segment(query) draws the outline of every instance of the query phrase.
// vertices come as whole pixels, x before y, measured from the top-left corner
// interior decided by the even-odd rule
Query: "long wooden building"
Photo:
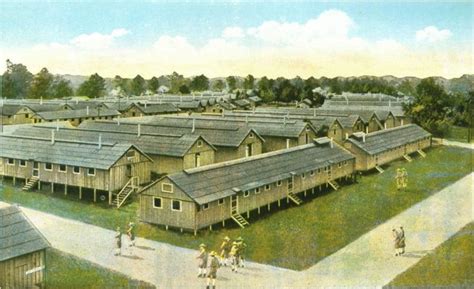
[[[275,202],[279,203],[283,200],[291,200],[297,204],[302,202],[298,195],[309,190],[313,190],[319,186],[331,186],[337,190],[337,180],[353,177],[355,170],[355,159],[353,155],[327,138],[315,140],[308,144],[274,152],[267,153],[252,157],[188,170],[178,173],[165,176],[146,187],[139,193],[140,199],[140,219],[145,222],[194,231],[231,219],[243,227],[249,224],[241,214],[267,206]]]
[[[425,156],[423,149],[431,146],[431,134],[415,124],[409,124],[402,126],[379,131],[367,134],[363,133],[357,133],[350,137],[345,142],[344,147],[353,153],[356,158],[356,170],[365,171],[375,168],[383,173],[381,166],[392,161],[403,157],[411,162],[410,154],[417,152],[421,155]]]
[[[60,186],[66,195],[69,187],[76,187],[79,191],[79,197],[82,198],[82,190],[86,189],[93,194],[94,201],[96,201],[97,193],[108,195],[109,203],[116,202],[120,203],[123,199],[137,190],[139,186],[150,182],[150,165],[153,160],[134,145],[122,143],[105,143],[99,139],[94,143],[75,139],[71,140],[56,139],[52,129],[50,138],[9,135],[0,135],[0,175],[7,178],[11,178],[14,184],[19,180],[26,182],[23,189],[27,190],[36,184],[40,189],[42,184],[48,184],[53,192]]]
[[[9,206],[0,209],[0,288],[23,289],[44,288],[46,264],[46,249],[52,246],[46,239],[21,211],[17,206]]]

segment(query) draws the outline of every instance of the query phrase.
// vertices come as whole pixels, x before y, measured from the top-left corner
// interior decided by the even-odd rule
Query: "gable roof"
[[[69,119],[75,118],[94,117],[117,116],[121,114],[116,110],[105,108],[85,108],[87,109],[67,110],[52,111],[40,112],[36,112],[35,116],[45,120]]]
[[[7,206],[9,207],[0,208],[0,262],[24,255],[42,250],[51,247],[50,243],[46,239],[32,223],[28,219],[17,206]]]
[[[373,155],[394,148],[431,136],[431,134],[422,128],[414,124],[406,125],[365,134],[365,142],[359,139],[355,136],[352,136],[346,140],[355,145],[367,153]]]
[[[187,170],[166,176],[169,179],[174,183],[186,194],[198,204],[205,204],[235,194],[240,191],[244,191],[289,178],[294,174],[300,174],[324,167],[330,164],[352,159],[354,159],[354,156],[336,144],[331,148],[329,142],[324,145],[319,145],[315,143],[299,146],[288,149],[258,155],[251,157]],[[144,194],[157,181],[143,190]]]
[[[138,148],[131,144],[123,143],[102,143],[100,149],[97,141],[89,142],[76,140],[64,140],[56,139],[53,145],[51,140],[43,137],[39,137],[15,135],[0,135],[0,157],[27,160],[34,160],[39,162],[50,163],[93,168],[107,170],[117,162],[129,149],[133,148],[140,152],[149,159],[150,158]]]

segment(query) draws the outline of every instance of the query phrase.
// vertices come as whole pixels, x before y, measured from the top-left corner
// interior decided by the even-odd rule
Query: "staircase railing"
[[[118,208],[120,208],[130,195],[134,192],[135,192],[138,187],[138,178],[139,177],[135,176],[129,179],[129,180],[119,192],[116,196],[117,209]]]

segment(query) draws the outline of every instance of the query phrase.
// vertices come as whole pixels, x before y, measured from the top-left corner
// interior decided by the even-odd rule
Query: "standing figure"
[[[394,227],[392,230],[392,235],[394,244],[395,256],[399,256],[399,233]]]
[[[225,266],[227,266],[227,263],[229,259],[229,254],[232,247],[232,243],[230,242],[230,238],[227,236],[226,236],[221,244],[221,255],[220,253],[221,263]]]
[[[135,246],[135,224],[132,222],[130,222],[128,226],[127,233],[128,236],[130,240],[130,242],[129,246]]]
[[[116,245],[115,254],[113,255],[118,256],[122,255],[121,254],[122,240],[122,234],[120,230],[120,227],[117,227],[115,235],[115,241]]]
[[[210,254],[211,258],[209,264],[208,276],[207,281],[207,289],[211,289],[211,282],[212,284],[212,289],[215,289],[216,287],[215,285],[217,276],[217,272],[220,265],[217,257],[217,253],[214,251],[213,250]]]
[[[246,259],[244,258],[246,247],[247,249],[247,244],[245,243],[243,238],[239,236],[239,237],[237,240],[238,247],[238,251],[239,263],[238,261],[239,267],[245,267],[244,260]]]
[[[407,187],[408,183],[408,174],[405,168],[402,168],[401,173],[402,179],[401,177],[402,181],[402,187],[405,188]]]
[[[399,235],[399,244],[400,250],[399,255],[401,255],[405,253],[405,249],[406,245],[405,240],[405,234],[404,230],[402,226],[400,226]]]
[[[237,273],[237,268],[239,264],[239,251],[238,253],[239,248],[238,244],[235,240],[232,244],[232,246],[229,254],[231,259],[232,265],[232,271],[236,273]]]
[[[396,173],[395,179],[396,181],[397,190],[400,190],[401,189],[403,185],[402,174],[402,170],[399,168],[397,168]]]
[[[206,271],[208,259],[208,254],[206,250],[206,245],[204,244],[200,244],[199,254],[197,257],[198,261],[199,259],[198,266],[198,278],[201,277],[206,277]]]

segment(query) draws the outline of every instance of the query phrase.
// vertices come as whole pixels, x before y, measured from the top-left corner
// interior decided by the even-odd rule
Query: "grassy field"
[[[434,287],[457,288],[474,288],[474,222],[465,227],[459,232],[422,259],[414,266],[393,280],[386,288],[411,287],[422,287],[427,288]]]
[[[254,261],[299,270],[305,269],[327,256],[335,252],[376,226],[459,179],[472,171],[472,151],[453,147],[439,147],[429,150],[426,159],[416,157],[412,163],[400,160],[392,163],[383,174],[368,174],[359,178],[358,183],[340,187],[339,191],[327,191],[319,194],[314,198],[307,198],[304,204],[297,207],[290,204],[279,210],[274,206],[269,214],[264,208],[261,216],[256,217],[256,213],[252,213],[249,227],[242,230],[234,225],[212,231],[204,230],[195,235],[165,230],[161,227],[140,223],[137,230],[139,236],[169,243],[184,247],[195,248],[202,242],[207,244],[211,248],[216,248],[224,236],[235,238],[241,235],[248,244],[247,257]],[[99,205],[78,201],[76,196],[57,193],[53,196],[49,193],[23,192],[17,188],[6,185],[0,196],[0,200],[11,202],[111,229],[125,225],[130,221],[135,221],[138,206],[136,202],[118,210]],[[409,188],[404,191],[396,191],[394,177],[396,168],[402,166],[407,169],[409,176]]]
[[[155,286],[136,280],[132,280],[121,274],[103,268],[99,266],[54,249],[49,249],[47,255],[46,288],[63,289],[100,289],[104,288],[131,289],[150,289],[155,288]]]
[[[455,126],[451,126],[450,129],[449,133],[447,134],[446,139],[450,140],[463,142],[467,142],[468,134],[468,128],[464,127]],[[472,138],[470,143],[474,143],[474,138]]]

